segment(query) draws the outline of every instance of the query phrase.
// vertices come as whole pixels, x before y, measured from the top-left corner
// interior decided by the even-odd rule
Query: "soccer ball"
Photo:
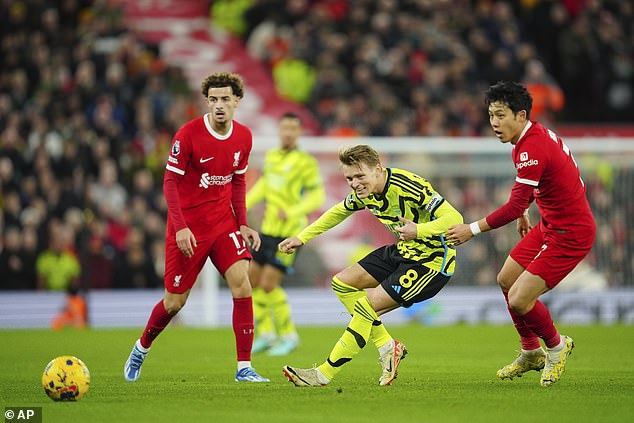
[[[84,363],[79,359],[73,356],[61,356],[50,361],[46,367],[42,376],[42,385],[47,395],[52,399],[56,401],[75,401],[80,400],[89,389],[90,381],[90,372]]]

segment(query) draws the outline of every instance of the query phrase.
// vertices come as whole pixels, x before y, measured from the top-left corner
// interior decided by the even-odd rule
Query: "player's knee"
[[[182,308],[185,304],[186,300],[174,299],[165,299],[164,302],[164,306],[167,313],[172,316],[176,315]]]
[[[531,300],[530,302],[520,296],[516,295],[510,294],[508,298],[509,302],[509,306],[512,311],[516,314],[521,316],[529,312],[532,308]]]
[[[229,288],[231,292],[233,298],[244,298],[248,297],[252,295],[252,289],[249,281],[247,277],[243,278],[234,278],[230,280],[227,280]]]
[[[497,274],[497,278],[496,279],[498,284],[501,288],[503,291],[508,292],[512,286],[514,282],[514,281],[510,280],[505,273],[501,271]]]
[[[276,289],[279,285],[277,281],[272,278],[263,278],[260,282],[260,287],[267,293],[269,293]]]
[[[336,282],[342,281],[343,273],[343,271],[342,271],[338,273],[332,278],[332,281],[338,281]]]

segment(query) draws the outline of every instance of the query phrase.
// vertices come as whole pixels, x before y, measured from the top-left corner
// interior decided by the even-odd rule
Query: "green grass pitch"
[[[513,359],[519,346],[512,326],[467,326],[427,327],[413,325],[388,328],[393,336],[406,344],[410,353],[401,365],[398,378],[391,387],[378,387],[379,368],[376,351],[371,344],[357,356],[327,388],[296,388],[283,377],[281,367],[284,363],[306,368],[323,361],[344,328],[300,328],[302,347],[288,357],[253,356],[253,362],[259,372],[273,380],[270,384],[235,384],[234,338],[230,329],[211,330],[170,327],[159,337],[144,366],[141,379],[136,383],[125,383],[121,370],[132,345],[141,330],[0,331],[0,403],[4,406],[43,406],[43,422],[273,422],[521,422],[550,421],[562,423],[634,421],[634,326],[572,326],[559,328],[574,338],[576,345],[563,379],[551,388],[539,387],[539,374],[533,371],[514,381],[499,381],[495,376],[496,370]],[[91,391],[78,403],[55,403],[47,398],[40,385],[42,371],[50,359],[63,354],[76,355],[86,363],[92,374]]]

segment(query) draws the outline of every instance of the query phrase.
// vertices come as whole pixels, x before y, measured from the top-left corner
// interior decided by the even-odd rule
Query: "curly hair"
[[[343,165],[350,166],[354,165],[359,166],[363,163],[369,167],[373,167],[381,163],[379,155],[373,148],[367,145],[356,145],[354,146],[344,147],[339,150],[338,154],[339,160]]]
[[[239,98],[243,98],[244,92],[243,81],[240,75],[233,73],[223,72],[219,72],[210,75],[201,83],[201,90],[204,97],[207,98],[209,89],[212,88],[231,87],[234,95]]]
[[[533,100],[529,92],[523,85],[516,82],[505,81],[501,81],[488,88],[485,94],[485,104],[488,108],[491,103],[500,102],[506,104],[510,108],[514,115],[522,110],[526,110],[526,118],[529,119]]]

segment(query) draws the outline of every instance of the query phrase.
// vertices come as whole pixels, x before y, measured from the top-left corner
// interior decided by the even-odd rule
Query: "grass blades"
[[[370,343],[327,388],[296,388],[282,376],[281,367],[286,364],[308,368],[324,360],[344,328],[300,328],[301,348],[287,357],[268,357],[265,353],[253,356],[253,363],[259,373],[273,381],[268,384],[235,384],[235,344],[231,329],[212,330],[170,327],[158,338],[144,365],[141,379],[136,383],[125,383],[123,376],[123,365],[141,329],[126,330],[0,331],[3,346],[0,350],[0,405],[5,406],[43,406],[43,422],[72,421],[119,422],[231,421],[236,422],[358,422],[381,421],[470,422],[532,422],[545,419],[561,423],[629,421],[634,415],[634,328],[630,326],[572,326],[559,329],[575,339],[576,346],[562,380],[551,388],[539,387],[539,374],[533,371],[514,381],[500,381],[495,376],[496,370],[514,359],[520,346],[512,326],[467,326],[427,327],[413,325],[388,328],[395,338],[405,343],[410,353],[401,365],[398,378],[391,387],[378,387],[380,371],[377,352]],[[44,366],[54,357],[67,354],[82,358],[92,373],[90,392],[79,403],[55,403],[46,397],[40,382]]]

